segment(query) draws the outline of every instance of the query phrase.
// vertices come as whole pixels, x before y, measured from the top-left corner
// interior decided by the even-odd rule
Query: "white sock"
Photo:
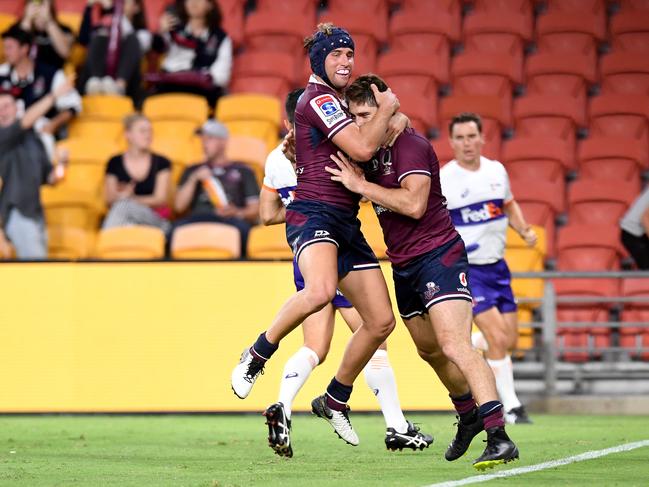
[[[497,390],[503,404],[504,412],[507,412],[514,408],[521,406],[521,404],[515,392],[513,374],[513,367],[510,355],[506,355],[503,359],[497,360],[486,359],[494,373]]]
[[[291,419],[291,412],[292,404],[297,394],[304,384],[313,370],[319,363],[318,355],[314,351],[307,347],[301,347],[294,355],[289,358],[285,365],[280,385],[279,400],[283,405],[288,419]]]
[[[386,427],[394,428],[397,432],[406,433],[408,426],[400,406],[394,373],[389,362],[386,350],[378,349],[364,368],[364,374],[367,384],[376,396],[380,406],[386,423]]]
[[[482,332],[480,331],[472,333],[471,338],[472,346],[476,349],[484,352],[488,350],[488,344]]]

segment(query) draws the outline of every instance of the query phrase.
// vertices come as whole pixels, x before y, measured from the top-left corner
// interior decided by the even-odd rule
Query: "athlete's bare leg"
[[[338,280],[337,263],[337,247],[329,242],[320,242],[309,245],[300,254],[298,265],[303,276],[305,287],[290,298],[279,311],[266,333],[266,339],[273,344],[277,344],[294,329],[298,326],[310,315],[320,310],[332,301],[335,294]]]
[[[430,320],[421,315],[403,321],[405,324],[417,348],[419,356],[433,368],[443,384],[449,392],[452,397],[458,397],[469,393],[469,386],[464,376],[453,362],[450,361],[442,352],[440,348],[433,328],[431,324]]]
[[[324,362],[328,354],[333,336],[335,319],[335,308],[330,304],[319,311],[306,318],[302,324],[304,340],[304,346],[312,350],[317,354],[320,365]]]
[[[343,307],[337,309],[352,332],[353,334],[362,324],[362,320],[359,313],[354,307],[348,308],[341,308]],[[379,347],[380,350],[387,350],[387,342],[383,342]]]
[[[470,389],[478,404],[499,400],[496,391],[495,380],[492,372],[482,356],[471,345],[470,336],[472,317],[472,311],[471,304],[464,300],[449,300],[438,303],[429,309],[429,318],[434,329],[437,340],[442,351],[447,358],[456,365],[468,382]]]
[[[503,316],[496,307],[492,307],[474,316],[474,321],[483,334],[488,344],[488,348],[485,352],[485,358],[493,360],[499,360],[505,357],[510,347],[511,339],[508,332],[508,325]]]
[[[379,267],[365,270],[349,272],[345,278],[340,281],[339,286],[344,295],[355,307],[362,319],[362,325],[355,331],[347,345],[343,358],[335,377],[340,384],[352,385],[369,360],[378,348],[387,338],[394,328],[395,322],[387,287],[382,273]]]
[[[508,342],[507,348],[510,351],[515,349],[517,344],[518,338],[518,318],[516,312],[509,312],[507,313],[501,313],[504,319],[506,324],[506,331]]]

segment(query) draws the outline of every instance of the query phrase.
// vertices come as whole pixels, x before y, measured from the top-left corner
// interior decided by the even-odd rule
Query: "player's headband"
[[[334,27],[330,36],[320,31],[315,34],[314,38],[314,42],[309,51],[310,63],[312,71],[329,85],[333,87],[327,76],[325,69],[325,59],[329,53],[338,48],[349,48],[354,50],[354,42],[349,33],[344,28]]]

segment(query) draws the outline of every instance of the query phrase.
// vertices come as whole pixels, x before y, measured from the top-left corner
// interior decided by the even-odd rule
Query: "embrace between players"
[[[312,413],[328,421],[343,440],[354,446],[360,442],[348,416],[348,402],[355,379],[365,369],[367,382],[377,394],[387,425],[385,444],[389,449],[425,448],[434,440],[403,418],[384,344],[395,325],[387,287],[377,259],[361,233],[357,212],[361,195],[373,203],[384,234],[392,270],[399,312],[422,358],[431,365],[446,388],[458,414],[457,432],[444,455],[449,462],[463,456],[475,436],[485,429],[488,441],[483,454],[472,463],[480,470],[518,458],[518,449],[505,433],[502,403],[498,399],[493,373],[479,352],[471,346],[472,300],[467,279],[468,263],[464,244],[451,221],[440,186],[438,161],[428,141],[408,127],[408,119],[398,111],[398,99],[379,77],[363,75],[350,85],[354,60],[354,42],[346,30],[323,23],[305,43],[313,73],[295,108],[293,125],[296,183],[288,178],[285,183],[266,185],[262,191],[261,214],[265,224],[286,221],[287,240],[293,250],[297,293],[287,300],[266,331],[245,351],[232,373],[232,388],[237,397],[244,399],[283,338],[303,322],[305,345],[287,362],[278,401],[266,410],[270,446],[280,455],[291,456],[290,404],[313,368],[325,358],[331,338],[335,308],[340,310],[353,332],[339,368],[324,394],[312,400]]]

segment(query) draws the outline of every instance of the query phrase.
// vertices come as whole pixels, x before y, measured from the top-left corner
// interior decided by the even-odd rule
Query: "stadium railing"
[[[544,295],[539,298],[519,298],[519,304],[540,304],[537,314],[541,320],[527,323],[519,323],[520,327],[532,328],[540,331],[536,344],[532,351],[541,359],[524,367],[524,376],[543,380],[542,396],[553,396],[567,391],[559,391],[557,386],[560,379],[572,380],[574,387],[571,393],[583,392],[581,385],[587,379],[605,379],[609,380],[638,378],[644,380],[649,380],[649,361],[632,361],[625,358],[628,348],[616,346],[597,347],[602,353],[603,360],[592,360],[575,363],[560,360],[559,349],[557,342],[558,328],[610,328],[616,330],[623,328],[639,328],[649,330],[649,322],[607,321],[557,321],[557,308],[563,304],[623,305],[628,303],[641,304],[649,307],[649,296],[585,296],[557,295],[553,281],[557,279],[649,279],[649,271],[573,272],[543,271],[545,272],[512,272],[512,279],[544,279]],[[593,352],[593,347],[564,347],[561,352]],[[649,347],[639,347],[632,350],[638,354],[649,354]]]

